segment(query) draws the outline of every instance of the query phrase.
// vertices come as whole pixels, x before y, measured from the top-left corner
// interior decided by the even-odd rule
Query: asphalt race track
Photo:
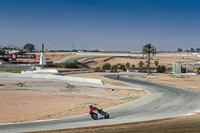
[[[124,123],[144,121],[158,119],[173,117],[184,115],[195,111],[200,108],[200,93],[194,91],[186,90],[179,88],[153,83],[130,78],[124,75],[120,75],[120,77],[118,80],[131,84],[138,86],[144,89],[148,92],[148,95],[144,97],[134,101],[113,107],[105,110],[110,114],[111,118],[107,120],[103,119],[99,120],[92,120],[88,113],[86,114],[70,118],[55,120],[44,121],[28,123],[12,124],[4,125],[0,125],[0,133],[12,132],[16,133],[17,132],[40,131],[49,130],[62,129],[73,128],[84,127],[95,126],[115,124]],[[117,80],[117,75],[107,75],[105,77]]]

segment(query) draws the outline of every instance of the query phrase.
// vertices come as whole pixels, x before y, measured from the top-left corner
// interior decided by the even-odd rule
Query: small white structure
[[[40,65],[42,65],[42,66],[46,65],[46,61],[44,49],[44,44],[42,44],[42,50],[40,58]]]
[[[45,54],[44,52],[41,52],[40,61],[40,65],[46,65],[46,61]]]
[[[47,69],[39,67],[34,68],[33,70],[25,71],[21,71],[21,74],[28,74],[41,73],[58,73],[58,70],[56,69]]]
[[[16,53],[20,51],[19,49],[17,50],[13,49],[12,49],[5,50],[5,53],[8,54],[12,54]]]
[[[181,64],[179,63],[173,63],[173,74],[180,74],[181,72]]]

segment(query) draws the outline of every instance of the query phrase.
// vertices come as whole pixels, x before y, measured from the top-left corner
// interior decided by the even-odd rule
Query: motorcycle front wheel
[[[94,113],[92,113],[91,116],[94,120],[97,120],[98,119],[98,115]]]

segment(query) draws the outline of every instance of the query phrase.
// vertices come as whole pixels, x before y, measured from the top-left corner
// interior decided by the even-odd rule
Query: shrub
[[[181,73],[186,73],[186,67],[181,67]]]
[[[131,69],[135,69],[135,65],[133,64],[132,63]]]
[[[96,67],[96,68],[93,69],[95,70],[100,70],[100,67]]]
[[[0,55],[6,54],[5,53],[5,51],[4,50],[0,50]]]
[[[128,68],[129,70],[130,64],[128,61],[126,64],[127,70]]]
[[[157,67],[159,63],[159,61],[155,60],[157,61],[154,61],[155,66]]]
[[[125,65],[120,63],[117,63],[117,64],[113,66],[113,68],[116,72],[117,70],[118,69],[123,69],[121,70],[126,71],[127,70]]]
[[[104,63],[102,69],[105,70],[110,70],[111,69],[111,65],[109,63],[105,63],[105,65]]]
[[[141,60],[138,64],[138,65],[141,69],[144,64]]]
[[[161,73],[165,73],[166,71],[166,67],[162,65],[163,66],[159,65],[157,67],[157,72]]]
[[[78,67],[77,63],[67,63],[63,66],[66,68],[78,68]]]

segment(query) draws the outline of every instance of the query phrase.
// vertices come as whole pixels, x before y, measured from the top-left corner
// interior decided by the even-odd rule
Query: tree
[[[166,71],[166,67],[162,65],[163,66],[159,65],[157,67],[157,72],[161,73],[165,73]]]
[[[135,69],[135,65],[133,63],[131,66],[131,69]]]
[[[144,64],[141,60],[138,64],[138,65],[141,69]]]
[[[105,70],[110,70],[111,69],[111,65],[109,63],[105,63],[105,65],[104,63],[102,69]]]
[[[128,62],[124,65],[127,67],[128,70],[130,66],[130,63]]]
[[[30,43],[29,43],[25,44],[26,45],[22,48],[29,50],[27,51],[32,52],[35,48],[36,47],[32,44]]]
[[[126,71],[127,70],[125,65],[120,63],[117,63],[117,64],[113,66],[113,68],[116,72],[119,68],[120,69],[124,71]]]
[[[200,48],[196,48],[196,52],[200,52]]]
[[[100,67],[96,67],[95,69],[94,67],[94,70],[99,71],[100,69]]]
[[[155,60],[157,61],[154,61],[155,66],[157,67],[159,63],[159,61]]]
[[[193,48],[190,49],[191,52],[195,52],[195,49]]]
[[[152,43],[147,43],[149,44],[144,45],[142,50],[143,56],[146,55],[147,55],[147,68],[148,76],[150,74],[149,70],[150,62],[150,57],[152,53],[153,57],[156,53],[156,48],[155,47],[150,44]]]
[[[4,50],[0,50],[0,55],[6,54],[5,53],[5,51]]]
[[[178,52],[182,52],[182,49],[180,48],[177,49]]]

